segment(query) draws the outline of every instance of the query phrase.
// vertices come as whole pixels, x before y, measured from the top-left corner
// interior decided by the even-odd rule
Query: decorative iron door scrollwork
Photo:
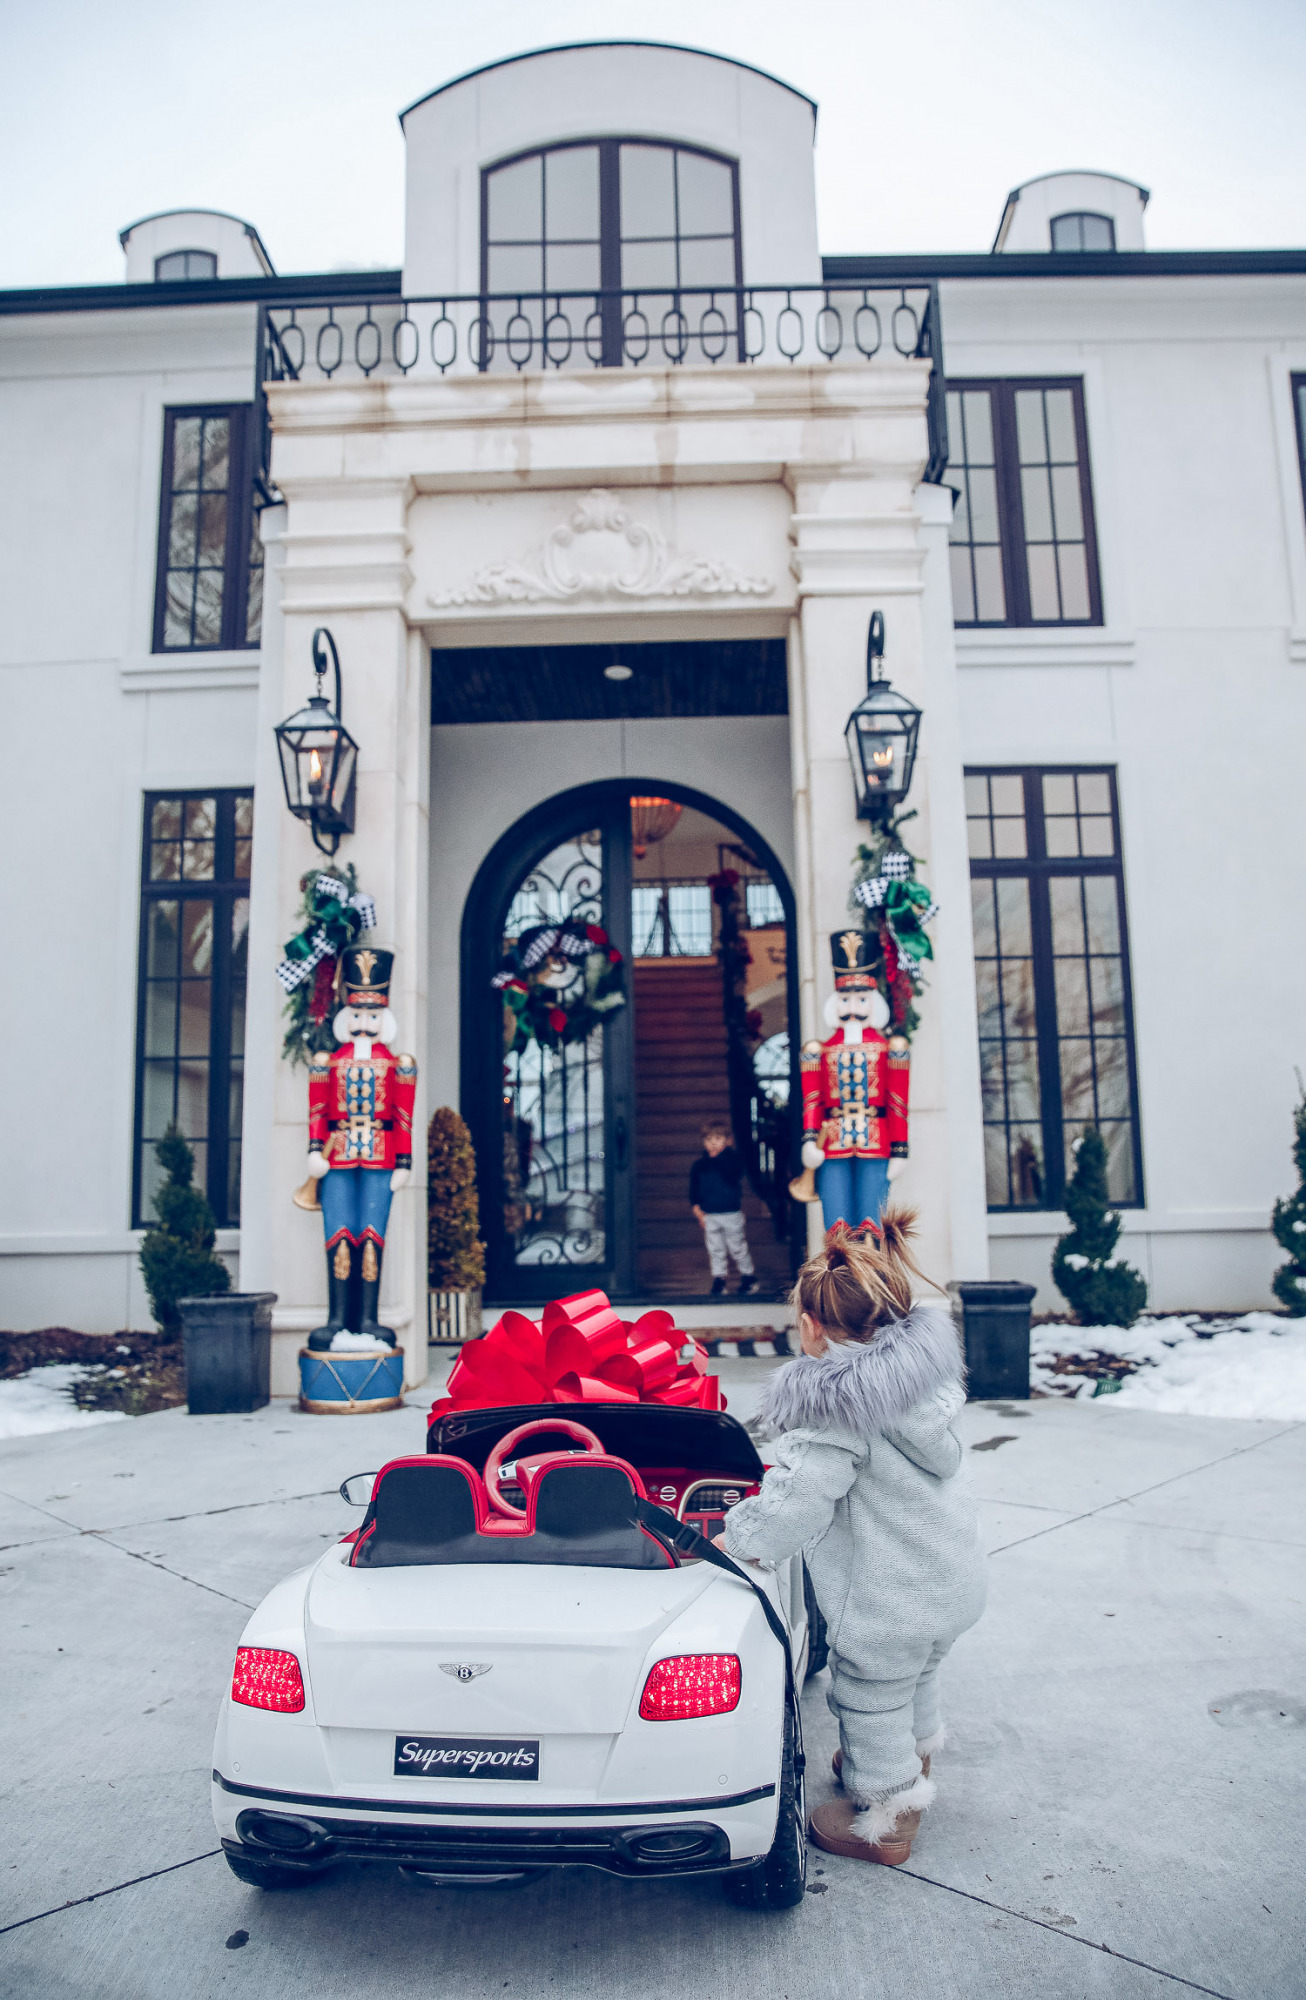
[[[601,1268],[609,1261],[605,1142],[604,1026],[599,1025],[582,1040],[549,1050],[536,1040],[507,1056],[504,1072],[504,1230],[515,1267],[570,1265]],[[557,845],[528,871],[514,892],[504,927],[505,945],[534,924],[570,921],[601,925],[605,903],[602,831],[582,830]],[[573,962],[558,970],[554,989],[561,1001],[585,978],[583,963]]]

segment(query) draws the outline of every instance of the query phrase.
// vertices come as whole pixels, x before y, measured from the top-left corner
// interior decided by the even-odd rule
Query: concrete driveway
[[[753,2000],[835,1994],[1048,2000],[1205,1992],[1239,2000],[1287,2000],[1306,1994],[1301,1888],[1306,1876],[1306,1426],[1161,1416],[1067,1403],[969,1406],[964,1420],[991,1559],[991,1608],[945,1669],[952,1742],[937,1764],[941,1791],[908,1869],[892,1872],[815,1854],[803,1907],[769,1918],[729,1908],[713,1883],[634,1884],[579,1870],[508,1890],[446,1889],[382,1870],[348,1869],[296,1894],[264,1894],[237,1883],[217,1850],[207,1800],[213,1718],[247,1612],[274,1581],[356,1521],[334,1493],[341,1476],[422,1446],[423,1409],[333,1423],[275,1404],[254,1417],[192,1418],[183,1412],[13,1442],[0,1455],[0,1581],[5,1639],[0,1992],[27,2000],[178,2000],[178,1996],[407,1996],[438,1990],[469,2000],[552,1994]],[[806,1693],[811,1798],[824,1798],[834,1733],[820,1677]],[[733,1410],[746,1415],[772,1362],[722,1362]]]

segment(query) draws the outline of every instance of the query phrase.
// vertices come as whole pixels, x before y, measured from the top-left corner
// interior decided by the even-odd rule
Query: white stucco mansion
[[[493,1302],[603,1286],[626,1299],[691,1291],[683,1188],[702,1113],[729,1109],[755,1175],[751,1225],[763,1270],[783,1280],[797,1227],[774,1183],[792,1140],[792,1062],[831,990],[827,935],[845,923],[858,822],[843,729],[864,690],[869,618],[884,614],[887,673],[924,712],[908,836],[941,909],[913,1061],[911,1162],[897,1189],[926,1211],[925,1267],[940,1278],[1029,1277],[1056,1306],[1047,1274],[1070,1142],[1089,1120],[1106,1136],[1128,1253],[1163,1308],[1268,1303],[1270,1202],[1289,1186],[1294,1065],[1306,1066],[1306,512],[1306,252],[1149,252],[1143,188],[1104,172],[1054,173],[1013,191],[987,254],[822,257],[816,234],[811,101],[741,61],[649,43],[605,43],[525,54],[441,86],[406,110],[407,212],[403,271],[279,278],[253,226],[214,212],[162,212],[124,230],[125,284],[0,294],[5,836],[12,1027],[6,1038],[0,1324],[105,1330],[149,1324],[135,1261],[160,1131],[174,1115],[191,1140],[242,1289],[278,1293],[274,1388],[294,1387],[294,1350],[325,1301],[320,1224],[290,1204],[305,1171],[305,1073],[280,1059],[283,994],[273,974],[318,850],[284,800],[272,730],[312,692],[311,635],[325,625],[339,647],[345,722],[359,746],[356,829],[339,848],[379,907],[375,941],[397,951],[393,1009],[420,1066],[416,1130],[438,1104],[460,1105],[475,1134]],[[630,961],[629,1005],[562,1063],[503,1061],[501,1002],[489,987],[506,936],[541,915],[601,920]],[[422,1175],[394,1199],[384,1301],[419,1381],[427,1363]],[[723,996],[710,877],[737,871],[752,1025],[745,1073]]]

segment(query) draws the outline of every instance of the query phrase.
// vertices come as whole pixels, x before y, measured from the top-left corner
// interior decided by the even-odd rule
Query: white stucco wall
[[[152,1325],[139,1278],[130,1214],[142,792],[149,788],[235,786],[252,779],[257,652],[154,657],[151,647],[163,410],[169,403],[242,401],[249,397],[253,310],[200,308],[186,311],[56,316],[0,321],[0,423],[7,477],[0,484],[0,700],[0,802],[17,895],[8,916],[11,939],[27,938],[46,966],[33,1026],[41,1058],[6,1061],[6,1123],[23,1137],[0,1161],[0,1323],[13,1327],[64,1324],[94,1332]],[[234,1251],[235,1231],[219,1242]]]
[[[1124,1253],[1145,1272],[1156,1305],[1170,1308],[1269,1305],[1268,1277],[1283,1256],[1267,1230],[1271,1201],[1295,1183],[1289,1153],[1295,1065],[1306,1069],[1306,939],[1293,915],[1306,902],[1306,796],[1299,772],[1306,731],[1306,533],[1288,374],[1306,369],[1306,278],[1189,278],[1072,282],[1020,280],[945,284],[943,303],[948,376],[1083,376],[1106,624],[1098,628],[957,632],[964,756],[969,764],[1113,763],[1117,766],[1133,979],[1146,1207],[1126,1212]],[[1065,1309],[1047,1276],[1050,1248],[1065,1221],[1044,1215],[990,1216],[992,1272],[1040,1284],[1039,1306]]]
[[[503,158],[562,140],[608,136],[661,138],[699,146],[739,160],[743,274],[751,286],[820,283],[813,164],[815,108],[808,99],[775,79],[726,58],[646,43],[607,42],[545,51],[482,69],[420,100],[402,116],[407,152],[404,286],[407,297],[474,294],[479,290],[481,169]]]

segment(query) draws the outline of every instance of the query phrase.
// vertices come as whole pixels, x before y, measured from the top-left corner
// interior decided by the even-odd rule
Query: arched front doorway
[[[707,795],[661,780],[621,779],[576,788],[535,808],[507,831],[484,861],[469,892],[462,923],[462,1100],[476,1148],[489,1300],[529,1303],[598,1286],[616,1297],[693,1298],[708,1293],[707,1255],[689,1209],[688,1178],[705,1118],[728,1120],[746,1171],[744,1206],[761,1298],[773,1297],[790,1281],[803,1217],[786,1196],[798,1144],[796,914],[791,887],[775,853],[745,820]],[[583,1037],[551,1051],[535,1040],[508,1051],[514,1022],[493,982],[509,945],[534,925],[561,920],[601,926],[622,956],[626,998]],[[577,966],[558,997],[577,993],[585,971]]]

